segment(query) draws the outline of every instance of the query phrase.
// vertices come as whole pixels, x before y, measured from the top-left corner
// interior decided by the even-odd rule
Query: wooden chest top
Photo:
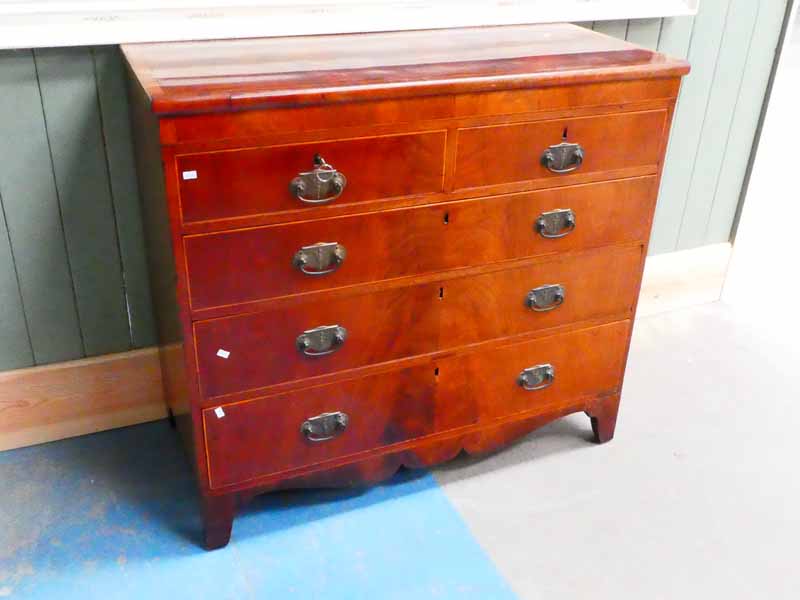
[[[303,105],[472,92],[635,79],[676,77],[687,73],[689,64],[572,24],[550,24],[380,33],[127,45],[122,48],[158,115]]]

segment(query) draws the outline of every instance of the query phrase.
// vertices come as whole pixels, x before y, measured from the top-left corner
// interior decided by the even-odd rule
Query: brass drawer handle
[[[303,422],[300,429],[305,438],[312,442],[321,442],[335,438],[345,430],[349,421],[349,417],[345,412],[338,412],[325,413],[312,417]]]
[[[551,146],[545,150],[541,158],[541,164],[550,171],[557,174],[563,174],[572,172],[576,170],[581,166],[584,159],[584,150],[579,144],[573,143],[563,142],[559,144]]]
[[[305,331],[296,338],[296,345],[299,351],[305,355],[311,357],[317,357],[327,355],[336,351],[343,345],[346,340],[348,331],[345,328],[338,325],[329,325],[325,326],[321,326]]]
[[[553,239],[561,238],[572,232],[575,228],[576,224],[576,220],[574,212],[570,209],[557,209],[546,212],[540,214],[535,223],[535,231],[544,238]]]
[[[347,184],[346,177],[323,159],[320,155],[316,154],[313,160],[313,170],[299,173],[289,184],[290,193],[301,202],[308,204],[323,204],[331,202],[341,195]]]
[[[347,253],[345,247],[335,242],[320,242],[308,246],[304,246],[293,256],[293,263],[294,267],[303,273],[310,276],[319,276],[328,274],[336,271],[346,258]]]
[[[530,291],[526,297],[526,304],[531,310],[539,312],[545,312],[555,309],[563,303],[565,298],[565,290],[563,286],[559,284],[548,284],[537,287]]]
[[[520,374],[517,381],[518,385],[527,391],[537,391],[548,387],[553,383],[555,376],[554,367],[550,364],[542,364],[524,369]]]

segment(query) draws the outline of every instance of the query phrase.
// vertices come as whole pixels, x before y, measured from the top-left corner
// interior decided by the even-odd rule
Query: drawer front
[[[455,180],[456,190],[497,184],[563,177],[570,174],[604,173],[633,167],[650,167],[652,173],[656,171],[666,130],[667,111],[662,110],[554,120],[519,124],[477,127],[459,130]],[[547,149],[565,143],[578,145],[573,147],[556,148],[551,151],[552,161],[542,160]],[[579,146],[582,158],[580,162],[575,152]],[[564,152],[564,164],[560,162],[560,152]],[[563,173],[553,172],[550,168],[567,171]]]
[[[348,204],[371,200],[437,192],[442,191],[446,131],[430,132],[212,152],[179,156],[177,160],[182,220],[187,223],[231,218],[331,204]],[[303,173],[304,191],[292,185],[293,180]],[[339,190],[333,184],[334,176],[342,176],[343,187]],[[315,167],[315,154],[324,159],[324,165]],[[319,189],[314,190],[314,181],[320,181]]]
[[[497,350],[481,351],[411,368],[279,395],[204,409],[202,413],[211,488],[218,488],[321,463],[429,435],[521,413],[541,412],[585,398],[618,391],[630,324],[629,320],[513,345]],[[520,373],[530,366],[551,364],[554,376],[547,387],[529,392],[518,384]]]
[[[640,178],[440,204],[376,213],[219,233],[188,236],[184,238],[191,306],[194,311],[349,285],[580,249],[645,240],[656,196],[656,178]],[[298,252],[319,242],[338,243],[346,252],[338,263],[330,253],[326,258],[330,273],[323,275],[308,275],[301,272],[293,261]],[[552,213],[554,209],[570,210],[575,218],[574,229],[565,225],[556,238],[547,238],[537,231],[537,224],[544,213]]]
[[[479,352],[439,362],[440,393],[452,398],[469,398],[477,404],[481,422],[556,406],[585,397],[616,393],[620,388],[630,330],[630,321],[622,321],[511,345],[488,352]],[[524,389],[520,383],[520,377],[526,370],[546,366],[552,367],[552,378],[540,381],[532,370],[526,385],[532,389]]]
[[[209,468],[210,487],[214,488],[241,483],[254,478],[314,464],[472,423],[476,420],[474,408],[463,402],[443,402],[436,396],[436,377],[433,368],[427,365],[397,372],[385,373],[347,382],[307,389],[292,393],[223,406],[224,415],[220,418],[214,408],[203,410],[203,417]],[[313,421],[314,417],[331,413],[341,413],[347,417],[331,416]],[[320,441],[311,441],[324,437],[332,438]],[[312,422],[303,429],[307,420]]]
[[[485,274],[377,292],[363,292],[329,298],[295,301],[289,308],[276,308],[256,313],[194,323],[200,382],[203,396],[213,397],[461,346],[591,319],[629,316],[635,301],[642,256],[642,246],[608,249]],[[298,346],[298,339],[305,331],[334,324],[344,328],[347,334],[341,344],[332,338],[322,342],[329,346],[304,349],[312,355],[330,349],[332,353],[309,357]],[[556,285],[561,293],[552,293]]]

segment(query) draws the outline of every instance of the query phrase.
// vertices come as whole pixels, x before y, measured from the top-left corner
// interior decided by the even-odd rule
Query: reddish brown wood
[[[237,500],[236,494],[228,494],[219,496],[206,495],[202,496],[202,509],[204,524],[204,545],[207,550],[217,549],[226,546],[230,539],[236,508]]]
[[[213,220],[308,207],[290,193],[289,184],[298,174],[312,169],[314,156],[318,154],[347,177],[347,184],[341,196],[335,200],[338,206],[372,200],[442,191],[446,131],[431,132],[328,141],[183,155],[177,158],[178,173],[194,171],[195,179],[181,180],[181,214],[184,222]]]
[[[391,445],[408,440],[474,423],[477,415],[470,402],[455,403],[436,394],[437,378],[433,368],[425,366],[389,374],[383,374],[333,385],[310,388],[302,391],[264,399],[224,405],[224,417],[218,417],[213,408],[203,411],[211,488],[218,488],[273,474]],[[320,442],[308,441],[301,431],[301,425],[312,416],[338,411],[345,413],[350,418],[346,429],[335,438]]]
[[[637,283],[636,276],[642,257],[641,245],[535,262],[531,265],[374,293],[359,287],[337,296],[317,294],[267,310],[233,317],[198,322],[194,325],[201,389],[204,396],[213,397],[362,366],[445,350],[591,319],[626,318],[630,316]],[[295,339],[305,330],[325,324],[339,324],[348,330],[347,340],[334,354],[309,359],[295,348]],[[525,304],[526,295],[534,287],[558,282],[566,288],[566,300],[559,307],[547,312],[532,311]],[[217,356],[219,348],[229,352],[228,359]]]
[[[568,85],[491,92],[467,93],[454,96],[432,96],[295,107],[272,108],[268,111],[250,111],[198,114],[189,119],[181,117],[165,117],[161,120],[162,144],[204,149],[257,145],[259,139],[270,139],[277,143],[323,139],[322,132],[335,132],[334,136],[370,135],[434,129],[444,126],[471,126],[485,122],[515,122],[615,112],[623,106],[630,110],[644,110],[664,107],[678,95],[680,80],[676,78],[601,82],[578,86]]]
[[[646,223],[655,201],[655,177],[637,179],[464,201],[334,219],[184,237],[193,311],[294,294],[507,260],[642,240],[647,234]],[[292,266],[292,257],[301,247],[323,241],[340,243],[347,249],[347,257],[339,270],[326,276],[310,277],[299,272]],[[571,234],[559,239],[544,239],[534,231],[534,224],[541,212],[570,207],[576,214],[577,226]]]
[[[629,333],[629,320],[508,346],[488,352],[473,352],[420,367],[385,373],[335,384],[308,388],[297,392],[223,405],[221,415],[216,407],[203,410],[203,415],[209,466],[210,488],[216,489],[297,470],[438,433],[527,413],[543,413],[572,402],[615,393],[621,372],[623,352]],[[349,416],[348,426],[332,440],[309,442],[301,431],[302,423],[311,416],[341,411]],[[557,374],[552,384],[544,390],[527,391],[518,386],[517,377],[523,369],[542,363],[552,364]],[[430,451],[450,454],[451,450],[433,447]]]
[[[165,385],[199,477],[208,548],[227,544],[236,504],[262,491],[292,487],[357,485],[389,478],[398,468],[430,466],[459,454],[489,452],[562,415],[585,410],[600,443],[613,436],[632,321],[671,117],[685,63],[568,24],[358,35],[125,46],[133,81],[131,88],[153,289],[164,353]],[[286,191],[289,182],[319,152],[351,182],[343,195],[329,206],[298,207]],[[309,279],[292,268],[292,256],[303,245],[335,240],[348,248],[346,263],[330,276]],[[309,362],[299,356],[293,342],[302,329],[336,322],[346,325],[351,336],[338,353]],[[561,141],[566,127],[568,140],[583,144],[587,160],[574,174],[552,175],[538,164],[544,148]],[[541,211],[571,207],[578,218],[575,231],[559,240],[543,240],[532,228]],[[567,302],[552,313],[530,313],[523,304],[524,294],[535,285],[561,282],[567,287]],[[314,415],[339,410],[348,412],[349,426],[332,440],[311,443],[300,425]],[[557,375],[547,389],[524,392],[516,382],[521,369],[548,361]],[[183,179],[182,171],[197,171],[197,179]]]
[[[555,24],[423,31],[206,42],[124,45],[125,55],[139,75],[153,101],[153,111],[161,114],[351,101],[497,89],[585,83],[597,81],[677,77],[689,71],[685,61],[667,58],[663,55],[569,24]]]
[[[586,158],[576,172],[584,174],[596,171],[611,171],[639,166],[651,166],[655,172],[660,156],[661,135],[668,113],[664,110],[576,118],[567,118],[541,122],[462,129],[458,133],[458,152],[456,160],[455,188],[470,188],[502,183],[541,179],[561,179],[565,175],[553,173],[541,164],[540,159],[545,150],[564,141],[581,144]]]
[[[620,396],[617,394],[609,397],[600,399],[594,403],[587,412],[591,420],[591,425],[596,443],[604,443],[613,439],[617,420],[619,406]]]

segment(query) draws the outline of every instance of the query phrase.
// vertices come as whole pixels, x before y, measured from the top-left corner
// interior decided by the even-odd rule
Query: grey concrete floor
[[[798,598],[800,594],[800,473],[800,347],[800,321],[795,317],[717,303],[640,319],[636,323],[615,440],[601,446],[589,443],[589,419],[576,414],[531,434],[511,448],[481,460],[463,458],[436,471],[437,478],[473,532],[520,597],[528,599],[633,598],[637,599]]]

